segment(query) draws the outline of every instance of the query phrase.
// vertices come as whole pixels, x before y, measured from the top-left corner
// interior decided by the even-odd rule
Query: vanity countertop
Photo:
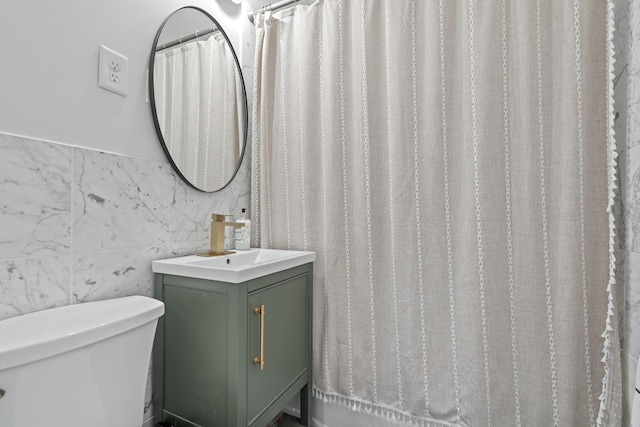
[[[240,283],[315,261],[316,256],[315,252],[255,248],[221,256],[205,257],[195,255],[152,261],[152,272],[233,283]]]

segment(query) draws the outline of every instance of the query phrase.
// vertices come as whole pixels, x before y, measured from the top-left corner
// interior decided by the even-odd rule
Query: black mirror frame
[[[173,169],[180,177],[180,178],[192,188],[201,192],[210,193],[214,193],[222,190],[228,186],[233,180],[237,174],[243,161],[246,150],[248,129],[248,109],[246,88],[240,64],[237,57],[235,50],[223,28],[213,16],[203,9],[195,6],[184,6],[174,11],[163,21],[156,34],[151,51],[149,65],[148,79],[150,104],[154,125],[163,150]],[[181,172],[174,161],[168,149],[160,128],[157,113],[154,90],[154,69],[156,49],[160,36],[165,25],[170,18],[178,12],[185,9],[192,9],[200,12],[211,20],[218,28],[229,46],[234,59],[240,80],[243,92],[244,122],[244,128],[241,154],[235,169],[228,181],[221,187],[215,190],[205,190],[197,187],[188,179]]]

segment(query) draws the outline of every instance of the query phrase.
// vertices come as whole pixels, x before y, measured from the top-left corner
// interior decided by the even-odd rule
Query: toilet
[[[145,391],[152,346],[158,318],[164,314],[164,304],[160,301],[140,295],[78,304],[44,310],[0,321],[0,427],[138,427],[142,426]]]

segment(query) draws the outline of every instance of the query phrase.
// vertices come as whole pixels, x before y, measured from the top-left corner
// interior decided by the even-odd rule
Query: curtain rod
[[[301,0],[282,0],[282,1],[267,5],[257,10],[248,10],[248,18],[252,24],[254,20],[256,14],[262,13],[268,11],[275,11],[281,9],[299,2]]]
[[[197,31],[195,33],[185,36],[179,38],[170,42],[165,43],[161,44],[156,47],[156,52],[170,48],[178,45],[198,38],[212,33],[221,31],[217,27],[213,27]]]

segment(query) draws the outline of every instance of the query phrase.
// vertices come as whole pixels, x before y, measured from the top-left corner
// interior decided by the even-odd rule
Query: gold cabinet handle
[[[252,361],[255,364],[260,364],[260,369],[263,370],[265,362],[264,357],[264,340],[265,318],[265,306],[264,304],[259,307],[254,307],[253,312],[255,315],[260,314],[260,357],[254,357]]]

